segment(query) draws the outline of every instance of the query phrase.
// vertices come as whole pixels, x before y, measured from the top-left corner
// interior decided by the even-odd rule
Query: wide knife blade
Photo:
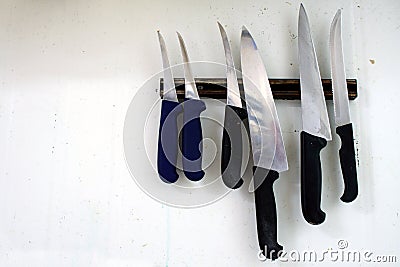
[[[265,68],[255,42],[247,29],[244,27],[242,30],[241,41],[241,59],[246,101],[249,120],[249,126],[254,164],[259,167],[270,169],[280,172],[288,170],[288,164],[277,113],[271,89]],[[271,147],[273,152],[271,154]]]
[[[344,192],[341,198],[342,201],[347,202],[353,201],[358,196],[358,187],[356,166],[353,131],[350,115],[348,95],[346,83],[344,60],[342,44],[341,21],[341,11],[339,8],[332,22],[330,32],[330,49],[331,61],[332,83],[336,127],[336,133],[340,136],[342,145],[339,151],[340,160],[343,178],[344,180]]]
[[[158,35],[163,63],[164,85],[164,92],[161,104],[161,110],[158,141],[158,149],[157,168],[159,176],[164,182],[171,183],[176,182],[179,176],[176,171],[177,156],[178,150],[178,139],[179,141],[177,122],[177,116],[182,112],[182,108],[177,99],[176,91],[172,72],[169,63],[165,42],[160,32],[158,30]]]
[[[273,184],[279,176],[279,172],[284,171],[288,169],[288,165],[282,136],[278,118],[269,82],[265,68],[255,42],[247,29],[243,26],[241,38],[241,62],[245,95],[246,99],[246,106],[248,114],[250,135],[254,162],[253,171],[253,180],[255,191],[255,200],[258,238],[260,248],[262,252],[267,258],[276,259],[283,248],[277,241],[277,219],[275,198],[273,188]]]
[[[310,31],[308,18],[303,5],[301,4],[299,13],[298,32],[299,58],[300,81],[301,89],[301,100],[302,116],[303,130],[306,132],[315,136],[322,137],[328,140],[332,139],[326,104],[324,96],[320,73],[314,46]]]
[[[183,115],[182,142],[182,163],[185,176],[192,181],[200,181],[206,173],[202,170],[202,154],[203,150],[202,139],[203,139],[201,122],[200,117],[200,113],[206,109],[206,105],[199,97],[190,65],[188,54],[182,36],[177,32],[184,64],[185,90],[185,100],[183,103],[184,110]]]
[[[318,64],[309,26],[308,18],[303,5],[301,3],[299,12],[298,31],[299,63],[300,72],[301,100],[303,130],[300,135],[301,139],[301,202],[303,215],[307,222],[314,224],[321,224],[325,219],[326,215],[321,209],[322,175],[320,157],[320,151],[327,145],[327,140],[331,140],[331,133],[326,106]]]

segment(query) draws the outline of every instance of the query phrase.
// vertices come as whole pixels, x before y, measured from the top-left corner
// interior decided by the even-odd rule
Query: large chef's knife
[[[200,113],[206,109],[205,104],[199,97],[189,61],[189,59],[185,45],[182,36],[177,32],[184,64],[185,90],[185,100],[183,104],[183,118],[182,141],[182,160],[184,173],[187,178],[193,181],[199,181],[205,174],[202,168],[202,154],[203,150],[202,143],[202,130],[200,118]]]
[[[231,49],[227,35],[222,25],[217,21],[222,39],[224,48],[226,61],[227,88],[227,103],[225,110],[224,126],[222,144],[221,167],[222,178],[225,185],[230,188],[234,189],[238,188],[243,184],[243,180],[241,177],[242,153],[242,121],[247,118],[247,114],[246,110],[242,105],[237,77],[233,59]]]
[[[331,132],[321,80],[318,64],[310,30],[308,18],[305,10],[302,4],[299,11],[298,32],[299,60],[301,95],[301,102],[303,130],[301,133],[301,200],[303,216],[310,224],[321,224],[325,219],[325,214],[321,209],[320,205],[321,201],[322,173],[321,171],[320,150],[326,146],[327,140],[331,140]]]
[[[347,202],[351,202],[357,197],[358,191],[357,174],[356,167],[355,154],[353,133],[353,129],[350,117],[348,93],[346,83],[344,62],[342,45],[341,24],[341,11],[339,8],[332,22],[330,32],[330,51],[331,61],[332,83],[335,117],[336,133],[340,136],[342,144],[339,151],[341,168],[344,181],[344,192],[341,198],[342,201]]]
[[[241,37],[241,62],[246,103],[254,164],[253,171],[253,179],[255,191],[255,200],[258,238],[260,248],[267,258],[277,259],[278,253],[284,248],[277,241],[277,223],[276,206],[273,188],[273,183],[279,176],[280,172],[288,170],[288,163],[278,118],[269,82],[265,68],[255,42],[247,29],[243,26]]]
[[[162,57],[164,82],[163,97],[161,107],[161,111],[158,142],[158,154],[157,167],[160,178],[165,182],[170,183],[174,183],[179,177],[176,171],[176,166],[178,147],[178,136],[177,117],[182,111],[182,107],[178,101],[172,73],[167,53],[165,42],[160,32],[158,30],[158,35]]]

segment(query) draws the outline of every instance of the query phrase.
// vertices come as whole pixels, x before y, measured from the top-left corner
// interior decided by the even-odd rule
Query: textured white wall
[[[298,1],[177,1],[8,1],[0,1],[0,264],[5,266],[250,266],[266,264],[258,260],[253,196],[244,188],[211,205],[197,209],[176,209],[158,203],[141,191],[133,181],[126,167],[122,142],[125,113],[132,98],[145,80],[162,69],[156,31],[161,29],[166,38],[172,63],[181,63],[175,29],[183,34],[192,60],[205,60],[225,63],[216,19],[225,24],[235,52],[235,63],[239,66],[239,40],[241,24],[247,25],[259,46],[270,77],[298,78],[297,55],[297,23]],[[337,241],[344,238],[353,250],[367,249],[381,255],[396,255],[400,246],[398,196],[399,178],[398,155],[400,127],[396,124],[399,92],[397,84],[399,55],[400,5],[398,1],[341,1],[303,1],[309,14],[322,76],[330,77],[327,40],[330,23],[337,8],[343,8],[343,24],[347,73],[349,78],[359,78],[359,98],[351,103],[358,152],[360,195],[353,204],[341,204],[342,183],[336,150],[341,146],[336,134],[323,153],[323,169],[324,173],[322,207],[327,213],[327,222],[317,227],[306,223],[301,214],[299,189],[299,132],[301,128],[300,101],[276,101],[289,159],[290,170],[282,174],[275,186],[278,207],[279,239],[287,251],[311,249],[320,252],[330,248],[337,249]],[[211,69],[203,69],[194,74],[202,77],[223,76],[224,72]],[[333,108],[329,101],[328,108],[332,118]],[[309,262],[295,266],[312,266]]]

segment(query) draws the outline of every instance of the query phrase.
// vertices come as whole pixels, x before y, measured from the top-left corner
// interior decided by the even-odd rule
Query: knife
[[[164,84],[163,97],[161,105],[161,111],[158,144],[158,154],[157,167],[159,176],[165,183],[172,183],[176,182],[179,176],[176,171],[176,167],[178,147],[178,136],[177,117],[182,111],[182,107],[178,101],[175,86],[166,48],[165,42],[160,32],[158,31],[158,35],[162,58],[163,66]]]
[[[275,198],[273,188],[273,183],[279,177],[279,173],[288,170],[288,164],[285,149],[278,118],[269,82],[265,68],[255,42],[247,29],[243,26],[241,37],[241,62],[246,103],[254,165],[253,168],[253,179],[255,191],[255,201],[257,225],[257,230],[260,249],[267,258],[276,259],[279,253],[283,248],[277,241],[277,219]]]
[[[227,89],[227,101],[225,109],[224,127],[223,134],[222,145],[221,166],[222,180],[226,186],[232,189],[237,189],[243,184],[243,180],[241,177],[242,153],[242,133],[241,131],[242,121],[247,118],[247,111],[242,105],[237,77],[233,59],[231,49],[227,35],[222,25],[217,21],[223,42],[226,61]]]
[[[330,51],[331,61],[332,83],[334,106],[335,115],[336,133],[340,136],[341,142],[341,147],[339,151],[340,161],[343,179],[344,181],[344,192],[340,199],[344,202],[352,202],[357,197],[358,193],[357,173],[356,168],[355,154],[353,133],[353,129],[350,117],[348,93],[346,83],[344,62],[342,45],[341,22],[341,11],[339,8],[332,22],[330,32]]]
[[[320,151],[327,145],[327,140],[331,140],[331,133],[323,90],[315,51],[310,31],[308,18],[303,5],[301,4],[299,12],[298,31],[299,64],[300,74],[301,98],[302,119],[303,129],[300,135],[301,137],[301,200],[303,216],[310,224],[321,224],[325,219],[326,215],[321,209],[320,205],[321,201],[321,189],[322,177],[320,157]]]
[[[189,62],[188,54],[182,36],[177,32],[184,64],[185,90],[185,100],[183,103],[183,117],[182,140],[182,163],[185,176],[192,181],[197,181],[201,180],[205,173],[202,169],[202,153],[203,149],[202,144],[202,130],[200,118],[200,113],[204,111],[206,108],[205,104],[199,97]]]

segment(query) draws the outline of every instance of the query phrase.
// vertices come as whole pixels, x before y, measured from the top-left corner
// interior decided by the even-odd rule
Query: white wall
[[[239,66],[239,36],[242,23],[247,25],[257,41],[270,77],[298,78],[296,24],[299,1],[142,1],[4,1],[0,3],[0,266],[250,266],[268,264],[258,261],[253,196],[244,188],[211,205],[196,209],[176,209],[159,203],[143,193],[133,181],[125,163],[122,141],[125,115],[131,100],[140,86],[152,75],[160,71],[161,63],[156,31],[160,29],[165,35],[173,65],[181,62],[175,29],[184,35],[192,61],[203,60],[225,63],[216,19],[225,24]],[[289,159],[290,170],[282,174],[275,186],[278,207],[279,239],[287,251],[308,249],[322,252],[330,248],[337,249],[338,240],[345,239],[353,250],[370,250],[376,255],[397,255],[400,242],[398,198],[399,174],[397,150],[400,146],[397,112],[399,92],[397,84],[399,55],[400,2],[396,1],[303,1],[309,14],[322,76],[330,78],[327,40],[330,23],[337,8],[343,8],[343,24],[347,75],[359,80],[359,97],[351,105],[358,151],[360,196],[353,204],[341,204],[342,183],[336,150],[341,146],[336,134],[322,156],[324,176],[322,207],[327,213],[327,221],[318,227],[306,223],[301,214],[299,189],[299,133],[301,122],[299,101],[276,101]],[[223,72],[204,69],[196,73],[197,77],[223,76]],[[332,102],[328,102],[329,113],[333,115]],[[295,266],[311,266],[310,262]],[[276,261],[275,265],[290,265]],[[149,92],[149,97],[154,97],[155,92]]]

